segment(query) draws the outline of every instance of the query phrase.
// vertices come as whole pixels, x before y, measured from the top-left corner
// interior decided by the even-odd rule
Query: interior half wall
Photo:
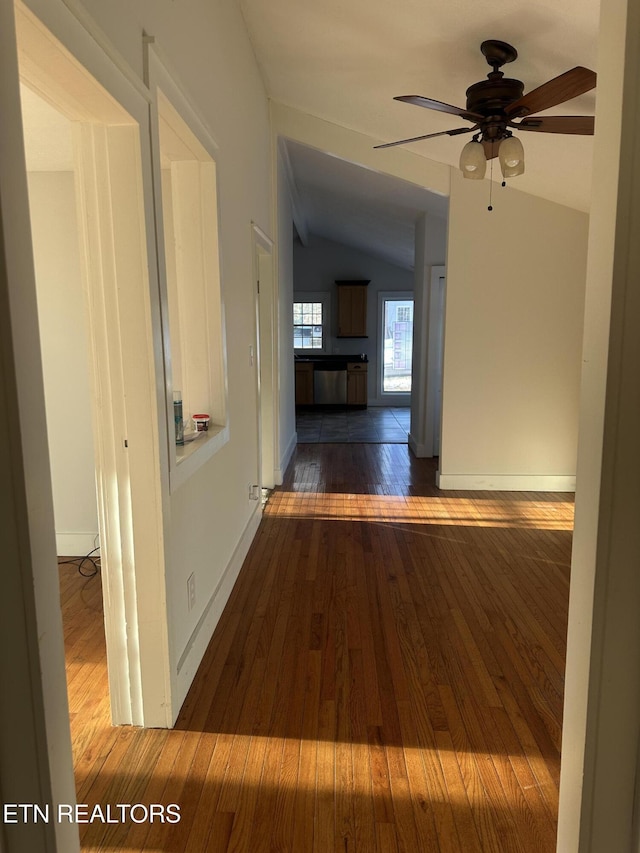
[[[569,491],[575,489],[582,334],[584,309],[588,215],[514,190],[494,187],[493,211],[488,211],[488,183],[467,181],[453,170],[448,241],[442,439],[439,478],[440,488],[554,490]]]

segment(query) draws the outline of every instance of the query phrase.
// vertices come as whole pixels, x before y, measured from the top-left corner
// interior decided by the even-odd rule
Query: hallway
[[[554,493],[440,492],[434,487],[434,461],[415,458],[400,444],[307,444],[298,446],[284,482],[269,498],[262,524],[173,731],[110,728],[104,696],[105,671],[95,610],[97,583],[62,571],[75,766],[79,803],[178,803],[183,817],[178,824],[85,825],[82,850],[197,851],[383,853],[551,853],[555,850],[564,660],[573,503],[571,495]]]

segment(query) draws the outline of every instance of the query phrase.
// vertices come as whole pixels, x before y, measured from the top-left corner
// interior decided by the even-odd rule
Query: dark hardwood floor
[[[283,485],[272,493],[256,538],[173,732],[109,727],[103,640],[98,622],[99,581],[79,579],[67,566],[60,570],[67,639],[68,672],[78,799],[84,803],[179,803],[183,814],[179,824],[86,825],[82,830],[84,850],[360,853],[551,853],[555,850],[563,680],[573,502],[566,494],[474,492],[439,492],[434,485],[434,462],[412,458],[405,445],[300,444]]]

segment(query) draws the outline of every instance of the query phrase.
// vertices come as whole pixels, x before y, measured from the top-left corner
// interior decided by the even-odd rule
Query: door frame
[[[166,444],[165,400],[158,378],[162,349],[153,220],[150,155],[142,141],[149,137],[149,97],[141,86],[134,86],[62,4],[32,0],[35,11],[20,2],[16,3],[16,27],[21,80],[75,123],[76,177],[81,252],[89,321],[99,527],[102,546],[102,576],[112,723],[165,727],[172,725],[170,660],[165,582],[166,461],[158,450]],[[110,213],[115,207],[121,212],[115,220]]]
[[[278,387],[277,329],[274,292],[275,275],[273,242],[256,223],[251,222],[251,233],[253,282],[255,297],[255,348],[254,352],[256,375],[258,449],[258,482],[261,488],[272,488],[280,484],[277,474],[278,422]]]
[[[403,290],[401,291],[379,291],[377,295],[377,343],[376,347],[377,353],[376,388],[375,399],[379,401],[379,405],[386,406],[409,406],[414,392],[414,385],[413,381],[414,367],[413,360],[414,350],[412,341],[412,391],[408,393],[383,392],[382,386],[384,373],[384,305],[386,301],[411,301],[413,305],[414,327],[413,336],[416,332],[415,313],[416,303],[414,290]]]
[[[444,345],[444,322],[446,279],[445,266],[432,266],[429,293],[428,322],[427,369],[425,443],[429,456],[439,456],[441,436]]]

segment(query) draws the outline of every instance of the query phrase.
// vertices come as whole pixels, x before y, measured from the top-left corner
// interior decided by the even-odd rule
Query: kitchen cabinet
[[[357,406],[366,406],[368,399],[367,388],[368,374],[367,363],[361,361],[357,362],[349,362],[347,365],[347,404]]]
[[[295,405],[312,405],[314,402],[314,364],[310,362],[296,362],[295,367]]]
[[[342,280],[336,281],[338,297],[338,328],[337,337],[367,338],[367,288],[369,281],[359,280]]]

